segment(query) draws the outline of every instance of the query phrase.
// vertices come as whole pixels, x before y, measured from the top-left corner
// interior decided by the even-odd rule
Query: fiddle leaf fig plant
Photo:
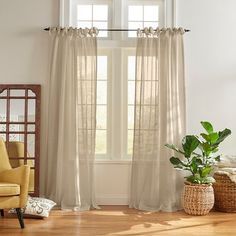
[[[165,146],[184,156],[184,158],[180,158],[175,156],[170,157],[170,161],[176,169],[188,171],[192,174],[186,177],[185,177],[189,182],[197,184],[209,184],[214,182],[214,178],[210,176],[212,169],[213,171],[213,166],[216,162],[220,161],[220,155],[215,154],[219,151],[219,144],[225,140],[231,133],[231,130],[227,129],[227,128],[222,131],[216,132],[213,127],[211,123],[207,121],[201,121],[201,125],[205,130],[205,132],[200,134],[200,137],[196,135],[188,135],[183,138],[182,143],[182,148],[180,149],[172,144],[166,144]]]

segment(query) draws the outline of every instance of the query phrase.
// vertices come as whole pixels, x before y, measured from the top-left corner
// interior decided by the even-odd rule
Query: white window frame
[[[123,126],[123,130],[124,130],[122,139],[124,140],[123,147],[123,157],[122,159],[126,160],[130,160],[132,155],[128,154],[128,112],[128,57],[131,56],[135,56],[136,52],[135,53],[135,48],[127,48],[122,50],[123,73],[122,79],[123,85],[123,102],[122,106],[123,110],[123,122],[124,120]]]
[[[176,0],[163,0],[164,2],[164,10],[165,14],[163,27],[175,27],[176,25],[176,17],[177,19],[176,13],[177,7]],[[59,13],[59,26],[64,27],[69,27],[70,25],[69,19],[70,13],[70,5],[72,1],[70,0],[60,0]],[[119,9],[123,8],[123,9],[127,8],[127,0],[112,0],[113,4],[112,5],[112,10],[111,10],[113,18],[112,21],[112,26],[115,27],[124,27],[124,25],[119,25],[120,19],[122,19],[123,15],[118,14],[114,14],[114,9]],[[125,3],[124,4],[123,7],[121,6],[121,2]],[[124,11],[120,11],[123,13],[124,15]],[[87,3],[87,1],[85,0],[84,1]]]
[[[96,161],[100,162],[119,163],[130,161],[131,155],[128,155],[127,151],[128,125],[128,92],[127,94],[128,86],[128,56],[135,56],[136,38],[127,38],[127,32],[110,32],[109,38],[98,38],[98,55],[105,55],[109,57],[108,62],[107,87],[108,91],[107,96],[108,97],[107,102],[107,118],[107,154],[96,154]],[[107,26],[113,28],[128,28],[128,6],[130,3],[140,5],[145,5],[156,4],[159,0],[107,0],[108,4],[112,2],[109,6],[110,16],[113,16],[112,21],[109,17],[108,21],[112,23]],[[176,7],[175,0],[164,0],[163,6],[165,14],[163,18],[163,27],[173,27],[175,24],[175,15]],[[69,27],[70,4],[71,0],[60,0],[60,27]],[[106,0],[101,2],[98,0],[77,0],[81,4],[103,4]],[[115,61],[122,61],[122,63],[115,63]]]
[[[104,160],[111,159],[111,141],[112,123],[112,119],[108,119],[109,116],[111,116],[112,103],[111,99],[107,99],[107,114],[106,135],[107,133],[106,142],[107,140],[106,147],[106,154],[96,154],[96,159],[99,160]],[[107,56],[107,98],[111,97],[112,79],[112,53],[111,51],[107,49],[101,48],[102,49],[98,49],[98,56]]]
[[[127,0],[126,3],[124,19],[125,24],[125,28],[129,29],[128,28],[128,22],[129,24],[128,17],[128,7],[131,6],[136,6],[134,5],[141,6],[145,6],[150,5],[148,6],[154,5],[158,5],[159,7],[159,19],[160,19],[159,23],[159,27],[165,27],[165,21],[166,23],[164,8],[165,10],[165,2],[167,1],[159,0]],[[125,37],[129,39],[134,38],[132,37],[128,37],[128,32],[126,32]]]
[[[96,0],[72,0],[70,1],[72,6],[72,8],[69,4],[69,16],[67,21],[69,22],[69,25],[77,25],[77,22],[74,22],[75,19],[77,19],[77,15],[76,6],[79,5],[107,5],[108,7],[108,28],[112,27],[112,0],[100,0],[102,1]],[[111,32],[107,32],[108,36],[106,37],[101,37],[98,39],[110,39],[111,37]],[[73,9],[74,9],[74,11],[70,10]],[[71,16],[73,17],[70,17]]]

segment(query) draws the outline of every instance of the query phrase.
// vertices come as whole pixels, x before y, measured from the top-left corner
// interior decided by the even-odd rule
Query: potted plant
[[[174,168],[186,171],[191,173],[186,178],[184,189],[182,197],[182,201],[183,207],[186,213],[193,215],[207,215],[212,208],[214,204],[214,194],[212,186],[214,179],[211,175],[213,168],[214,164],[220,160],[220,155],[215,154],[219,151],[219,145],[225,138],[231,134],[231,130],[225,128],[223,131],[215,132],[213,128],[212,124],[206,121],[202,121],[201,124],[206,132],[200,134],[200,137],[195,135],[188,135],[183,138],[182,143],[182,148],[180,149],[174,145],[166,144],[165,146],[175,151],[179,155],[170,157],[170,161],[174,166]],[[179,157],[182,156],[183,158]]]

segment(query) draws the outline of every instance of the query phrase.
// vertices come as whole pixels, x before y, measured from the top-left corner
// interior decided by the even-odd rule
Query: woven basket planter
[[[194,215],[204,215],[208,214],[211,209],[213,208],[214,204],[214,191],[212,186],[211,185],[203,184],[195,184],[185,183],[184,190],[182,196],[182,204],[184,209],[187,214]]]
[[[236,183],[232,182],[229,177],[225,174],[220,174],[216,173],[215,172],[214,177],[216,181],[213,185],[215,197],[215,209],[219,211],[226,212],[236,212]]]

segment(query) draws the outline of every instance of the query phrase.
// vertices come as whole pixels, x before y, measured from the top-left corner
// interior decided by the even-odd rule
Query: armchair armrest
[[[2,172],[0,172],[0,180],[1,182],[14,183],[20,185],[20,206],[21,208],[25,206],[27,201],[28,191],[29,179],[30,171],[30,167],[26,165],[24,165],[17,168],[6,170]]]

